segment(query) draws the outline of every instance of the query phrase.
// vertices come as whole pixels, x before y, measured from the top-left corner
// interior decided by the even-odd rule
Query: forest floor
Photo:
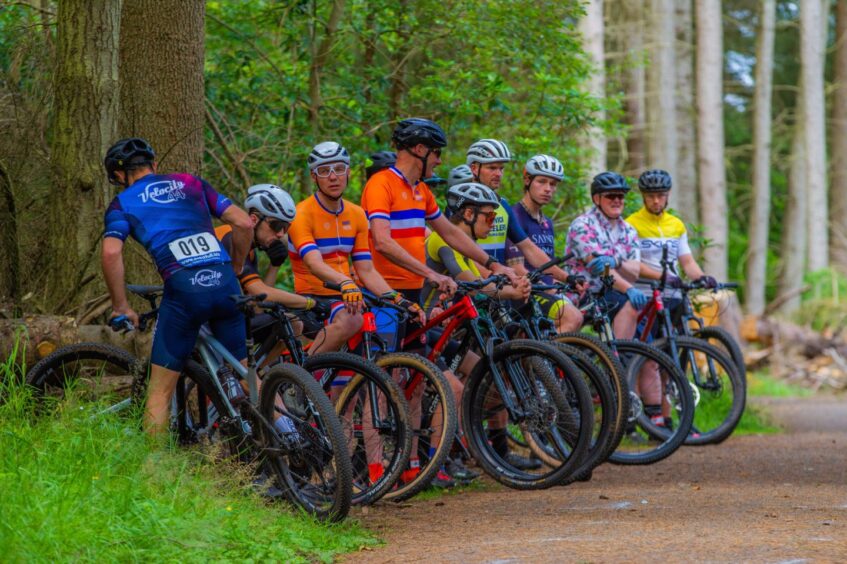
[[[842,561],[847,557],[847,397],[819,396],[800,398],[757,399],[785,432],[779,434],[732,437],[721,445],[682,449],[668,459],[648,467],[601,465],[590,482],[535,492],[512,491],[488,480],[477,488],[397,505],[384,502],[353,515],[385,541],[383,545],[346,556],[347,562],[491,562],[728,561],[775,562]]]

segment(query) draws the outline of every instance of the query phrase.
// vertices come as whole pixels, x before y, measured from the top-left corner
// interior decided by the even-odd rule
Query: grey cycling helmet
[[[607,171],[599,174],[594,177],[591,184],[591,195],[609,192],[628,192],[630,188],[625,178],[621,175],[614,172]]]
[[[462,183],[473,182],[474,177],[472,172],[468,165],[463,164],[453,168],[450,172],[447,179],[448,189],[458,184]]]
[[[494,191],[482,184],[474,182],[464,182],[453,186],[448,189],[447,196],[447,206],[454,214],[463,207],[469,205],[477,206],[490,205],[496,209],[500,206],[499,199]]]
[[[493,139],[482,139],[472,144],[467,151],[467,158],[466,163],[469,165],[473,163],[479,163],[483,164],[499,162],[511,162],[512,156],[506,144],[501,141]]]
[[[552,156],[540,154],[532,157],[526,162],[525,169],[529,176],[546,176],[561,181],[564,177],[564,170],[562,165],[559,160]]]
[[[650,169],[641,174],[638,181],[638,185],[641,192],[666,192],[671,190],[672,186],[672,180],[670,175],[667,171],[659,169]]]
[[[278,186],[270,184],[258,184],[248,188],[248,195],[245,201],[245,207],[250,211],[254,210],[264,216],[281,220],[290,223],[294,220],[296,212],[296,207],[294,202],[289,194]]]
[[[310,170],[313,171],[318,167],[322,165],[331,163],[342,162],[349,166],[350,162],[350,158],[346,149],[336,142],[328,141],[317,144],[312,150],[308,157],[308,165]]]
[[[396,153],[389,151],[380,151],[370,155],[371,164],[366,167],[366,180],[378,172],[392,166],[396,163]]]

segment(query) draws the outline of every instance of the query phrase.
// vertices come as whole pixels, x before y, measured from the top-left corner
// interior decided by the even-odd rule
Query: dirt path
[[[492,485],[481,491],[462,492],[399,507],[385,504],[355,514],[387,542],[383,547],[350,555],[348,562],[446,562],[677,561],[719,561],[794,562],[847,560],[847,398],[768,400],[768,407],[787,432],[781,435],[736,437],[714,447],[684,448],[662,463],[644,467],[603,466],[595,471],[592,482],[537,492],[518,492]]]

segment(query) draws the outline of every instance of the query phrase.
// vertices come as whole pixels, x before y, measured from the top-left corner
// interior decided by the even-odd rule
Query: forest
[[[838,295],[847,292],[847,193],[847,2],[752,0],[492,0],[481,2],[462,0],[257,0],[246,2],[187,0],[3,0],[0,4],[0,302],[0,315],[8,319],[36,313],[69,315],[82,324],[104,319],[109,305],[98,262],[103,210],[116,192],[101,168],[104,151],[119,137],[143,136],[157,149],[161,170],[197,173],[226,195],[240,201],[251,184],[273,181],[301,197],[311,192],[305,159],[313,144],[327,139],[342,142],[353,156],[349,199],[357,200],[370,153],[388,148],[392,126],[403,117],[422,116],[438,121],[450,135],[440,175],[464,161],[466,146],[483,136],[505,140],[517,158],[506,169],[505,190],[513,198],[519,194],[522,163],[536,152],[556,155],[567,170],[551,210],[562,246],[568,222],[589,204],[588,187],[592,175],[609,168],[634,178],[646,168],[664,168],[674,176],[671,207],[686,221],[708,273],[741,283],[740,302],[749,313],[837,314]],[[155,283],[157,276],[143,249],[133,244],[128,253],[128,280]],[[635,189],[626,202],[633,212],[641,203]],[[289,284],[284,269],[278,284]],[[806,301],[827,307],[800,307]]]

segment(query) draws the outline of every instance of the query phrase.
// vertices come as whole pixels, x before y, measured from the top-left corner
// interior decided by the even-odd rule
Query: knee
[[[560,326],[564,332],[576,331],[580,329],[583,323],[584,319],[583,313],[573,305],[567,304],[562,311],[560,322]]]
[[[339,330],[347,339],[358,333],[362,326],[363,322],[363,318],[361,314],[350,314],[346,312],[339,312],[333,322],[339,329]]]

